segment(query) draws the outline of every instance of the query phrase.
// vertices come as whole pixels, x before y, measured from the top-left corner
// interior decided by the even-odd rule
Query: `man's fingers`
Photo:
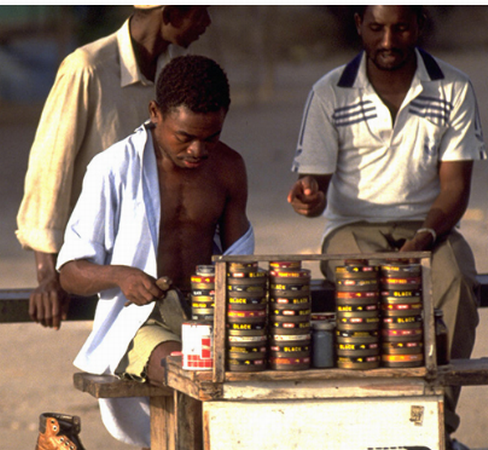
[[[317,194],[319,191],[319,187],[317,182],[314,177],[308,177],[308,176],[301,179],[299,180],[301,181],[303,194],[308,197]]]
[[[51,321],[51,325],[54,329],[59,330],[60,326],[61,317],[61,313],[60,300],[57,292],[53,291],[48,295],[50,295],[51,311],[52,316]]]

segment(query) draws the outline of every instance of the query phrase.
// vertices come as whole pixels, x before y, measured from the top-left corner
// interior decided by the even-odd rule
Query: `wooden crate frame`
[[[408,377],[420,377],[429,380],[435,380],[437,373],[435,334],[434,309],[432,294],[431,263],[431,252],[387,252],[383,253],[339,254],[330,255],[320,254],[245,255],[214,256],[215,268],[215,308],[214,315],[213,348],[214,364],[212,374],[212,382],[220,384],[230,381],[242,381],[252,379],[257,381],[278,380],[309,379],[332,379],[348,377],[355,378],[385,377],[389,378]],[[227,269],[228,263],[233,262],[245,263],[250,262],[293,261],[327,261],[353,259],[379,260],[400,259],[418,259],[422,268],[423,313],[424,341],[424,366],[417,368],[398,369],[382,368],[367,370],[348,370],[335,368],[298,371],[269,371],[246,373],[230,372],[226,371],[226,339]]]

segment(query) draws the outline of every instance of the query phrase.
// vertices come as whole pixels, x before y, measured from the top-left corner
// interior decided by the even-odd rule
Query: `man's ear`
[[[181,15],[180,11],[178,7],[172,6],[165,6],[162,11],[163,17],[163,23],[166,25],[172,24],[175,28],[179,26],[181,21]]]
[[[362,20],[361,16],[357,13],[355,13],[354,16],[354,20],[356,27],[357,32],[360,37],[361,35],[361,30]]]
[[[167,25],[171,23],[171,11],[172,7],[170,6],[164,6],[162,10],[162,17],[164,25]]]
[[[152,123],[154,124],[158,123],[161,117],[161,112],[158,104],[155,100],[151,100],[153,101],[150,101],[148,109],[149,109],[149,115]]]
[[[424,30],[425,26],[427,22],[427,17],[425,13],[422,13],[418,19],[418,23],[419,33],[421,34]]]

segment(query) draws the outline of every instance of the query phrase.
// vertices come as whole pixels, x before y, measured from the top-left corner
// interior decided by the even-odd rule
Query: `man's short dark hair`
[[[412,11],[417,17],[419,23],[422,23],[422,21],[424,17],[424,10],[423,6],[415,5],[403,5],[401,6],[409,7]],[[360,19],[364,19],[364,15],[366,10],[369,5],[362,5],[360,6],[356,6],[355,8],[355,12],[362,18]]]
[[[195,113],[219,112],[222,108],[227,111],[230,104],[230,91],[227,76],[221,67],[212,59],[198,55],[188,55],[174,58],[164,68],[157,81],[156,100],[163,116],[175,108],[184,106]]]

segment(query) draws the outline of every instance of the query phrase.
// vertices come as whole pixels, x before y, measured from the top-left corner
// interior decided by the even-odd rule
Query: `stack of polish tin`
[[[345,369],[356,369],[365,370],[379,367],[380,361],[379,328],[380,321],[379,300],[379,267],[370,265],[365,260],[346,262],[343,266],[337,266],[335,270],[336,284],[336,319],[337,323],[336,340],[337,367]]]
[[[215,301],[215,269],[213,265],[198,265],[196,268],[196,274],[191,276],[191,302],[192,320],[202,322],[213,322]]]
[[[227,278],[227,315],[228,333],[227,337],[228,363],[228,371],[249,372],[266,370],[267,364],[266,356],[268,339],[267,332],[267,271],[259,269],[257,261],[248,263],[230,263]]]
[[[310,368],[311,364],[311,295],[310,288],[311,272],[307,269],[302,269],[300,261],[270,261],[269,266],[269,342],[270,346],[269,359],[270,370],[301,370]]]
[[[422,314],[423,310],[421,277],[421,267],[419,263],[399,262],[392,262],[381,265],[381,279],[382,341],[382,366],[392,368],[406,368],[422,366],[424,361],[423,338],[423,325]]]

